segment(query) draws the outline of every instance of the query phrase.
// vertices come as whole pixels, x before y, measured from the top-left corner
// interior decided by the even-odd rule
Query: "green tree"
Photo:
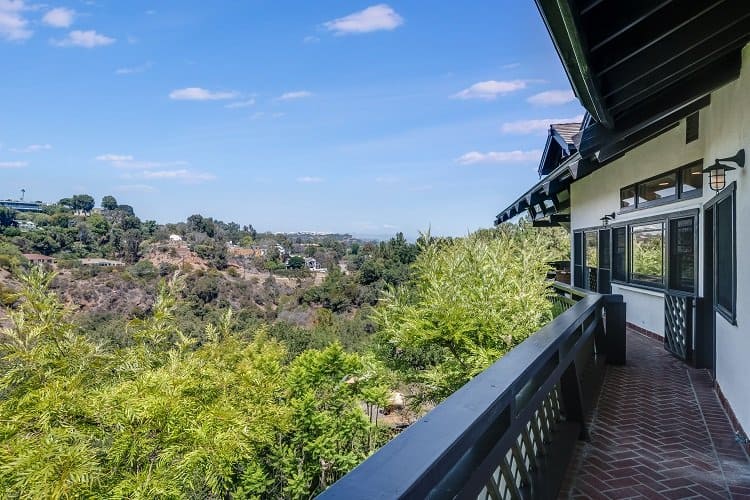
[[[305,267],[305,259],[302,257],[297,256],[293,256],[288,259],[287,263],[287,267],[291,269],[301,269]]]
[[[430,401],[439,401],[449,395],[551,319],[551,305],[547,298],[549,293],[546,278],[548,255],[542,245],[539,230],[525,225],[506,225],[493,231],[482,231],[461,239],[440,240],[427,237],[415,262],[412,285],[389,289],[375,313],[375,318],[381,328],[380,347],[385,357],[421,385],[423,398]]]
[[[103,209],[110,210],[116,210],[118,207],[118,203],[116,199],[112,196],[111,195],[107,195],[102,198],[101,202],[101,206]]]
[[[4,207],[0,207],[0,227],[6,227],[15,226],[16,212],[10,208]]]
[[[94,198],[87,194],[79,194],[72,197],[72,204],[71,208],[74,210],[79,210],[85,212],[89,212],[94,208],[95,204]]]

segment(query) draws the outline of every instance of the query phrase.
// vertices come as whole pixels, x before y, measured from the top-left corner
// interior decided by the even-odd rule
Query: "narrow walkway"
[[[680,499],[685,498],[750,499],[750,461],[746,452],[735,440],[734,431],[719,401],[707,371],[692,369],[666,352],[658,341],[629,331],[627,340],[628,364],[622,367],[608,366],[596,407],[589,418],[589,440],[580,443],[567,474],[561,498],[588,498],[592,499],[617,498]]]

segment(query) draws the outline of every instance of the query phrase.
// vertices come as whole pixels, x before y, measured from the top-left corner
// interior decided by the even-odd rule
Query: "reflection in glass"
[[[638,202],[639,206],[648,203],[676,197],[676,173],[671,173],[664,176],[643,182],[638,185]]]
[[[621,189],[621,208],[635,208],[635,186],[630,186],[625,188]]]
[[[598,257],[598,231],[590,231],[585,233],[586,253],[586,266],[593,268],[599,268]]]
[[[703,179],[702,164],[697,164],[692,166],[684,168],[681,172],[682,178],[682,193],[691,193],[697,191],[702,191]]]
[[[670,232],[670,288],[677,290],[688,292],[694,292],[695,284],[695,236],[694,219],[692,218],[679,219],[671,221]]]
[[[632,264],[631,273],[633,281],[659,286],[663,286],[664,282],[664,222],[634,225],[631,230]]]

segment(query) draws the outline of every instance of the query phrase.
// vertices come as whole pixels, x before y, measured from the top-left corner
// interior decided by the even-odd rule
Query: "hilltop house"
[[[55,263],[55,258],[51,257],[40,254],[34,253],[26,253],[22,256],[31,264],[40,266],[51,265]]]
[[[742,218],[750,214],[750,175],[745,158],[750,146],[750,8],[748,0],[625,2],[614,0],[535,0],[575,92],[587,112],[580,127],[552,125],[539,169],[542,178],[497,215],[497,225],[526,213],[536,226],[561,226],[570,230],[573,287],[554,283],[553,303],[566,311],[475,378],[326,491],[323,498],[659,498],[750,498],[750,465],[746,432],[750,427],[750,380],[745,372],[750,348],[750,225]]]
[[[41,201],[31,202],[19,200],[0,200],[0,207],[5,207],[20,212],[43,212],[44,205]]]
[[[118,267],[125,266],[125,263],[121,261],[99,258],[84,258],[80,260],[80,264],[84,266],[109,267]]]

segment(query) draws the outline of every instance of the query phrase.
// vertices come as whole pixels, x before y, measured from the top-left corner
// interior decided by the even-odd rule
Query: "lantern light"
[[[714,191],[718,193],[726,187],[726,171],[736,170],[736,168],[722,163],[723,162],[729,162],[737,164],[739,168],[744,168],[745,162],[745,154],[744,149],[740,149],[736,155],[731,157],[716,159],[714,164],[705,168],[703,172],[709,174],[709,187]]]

